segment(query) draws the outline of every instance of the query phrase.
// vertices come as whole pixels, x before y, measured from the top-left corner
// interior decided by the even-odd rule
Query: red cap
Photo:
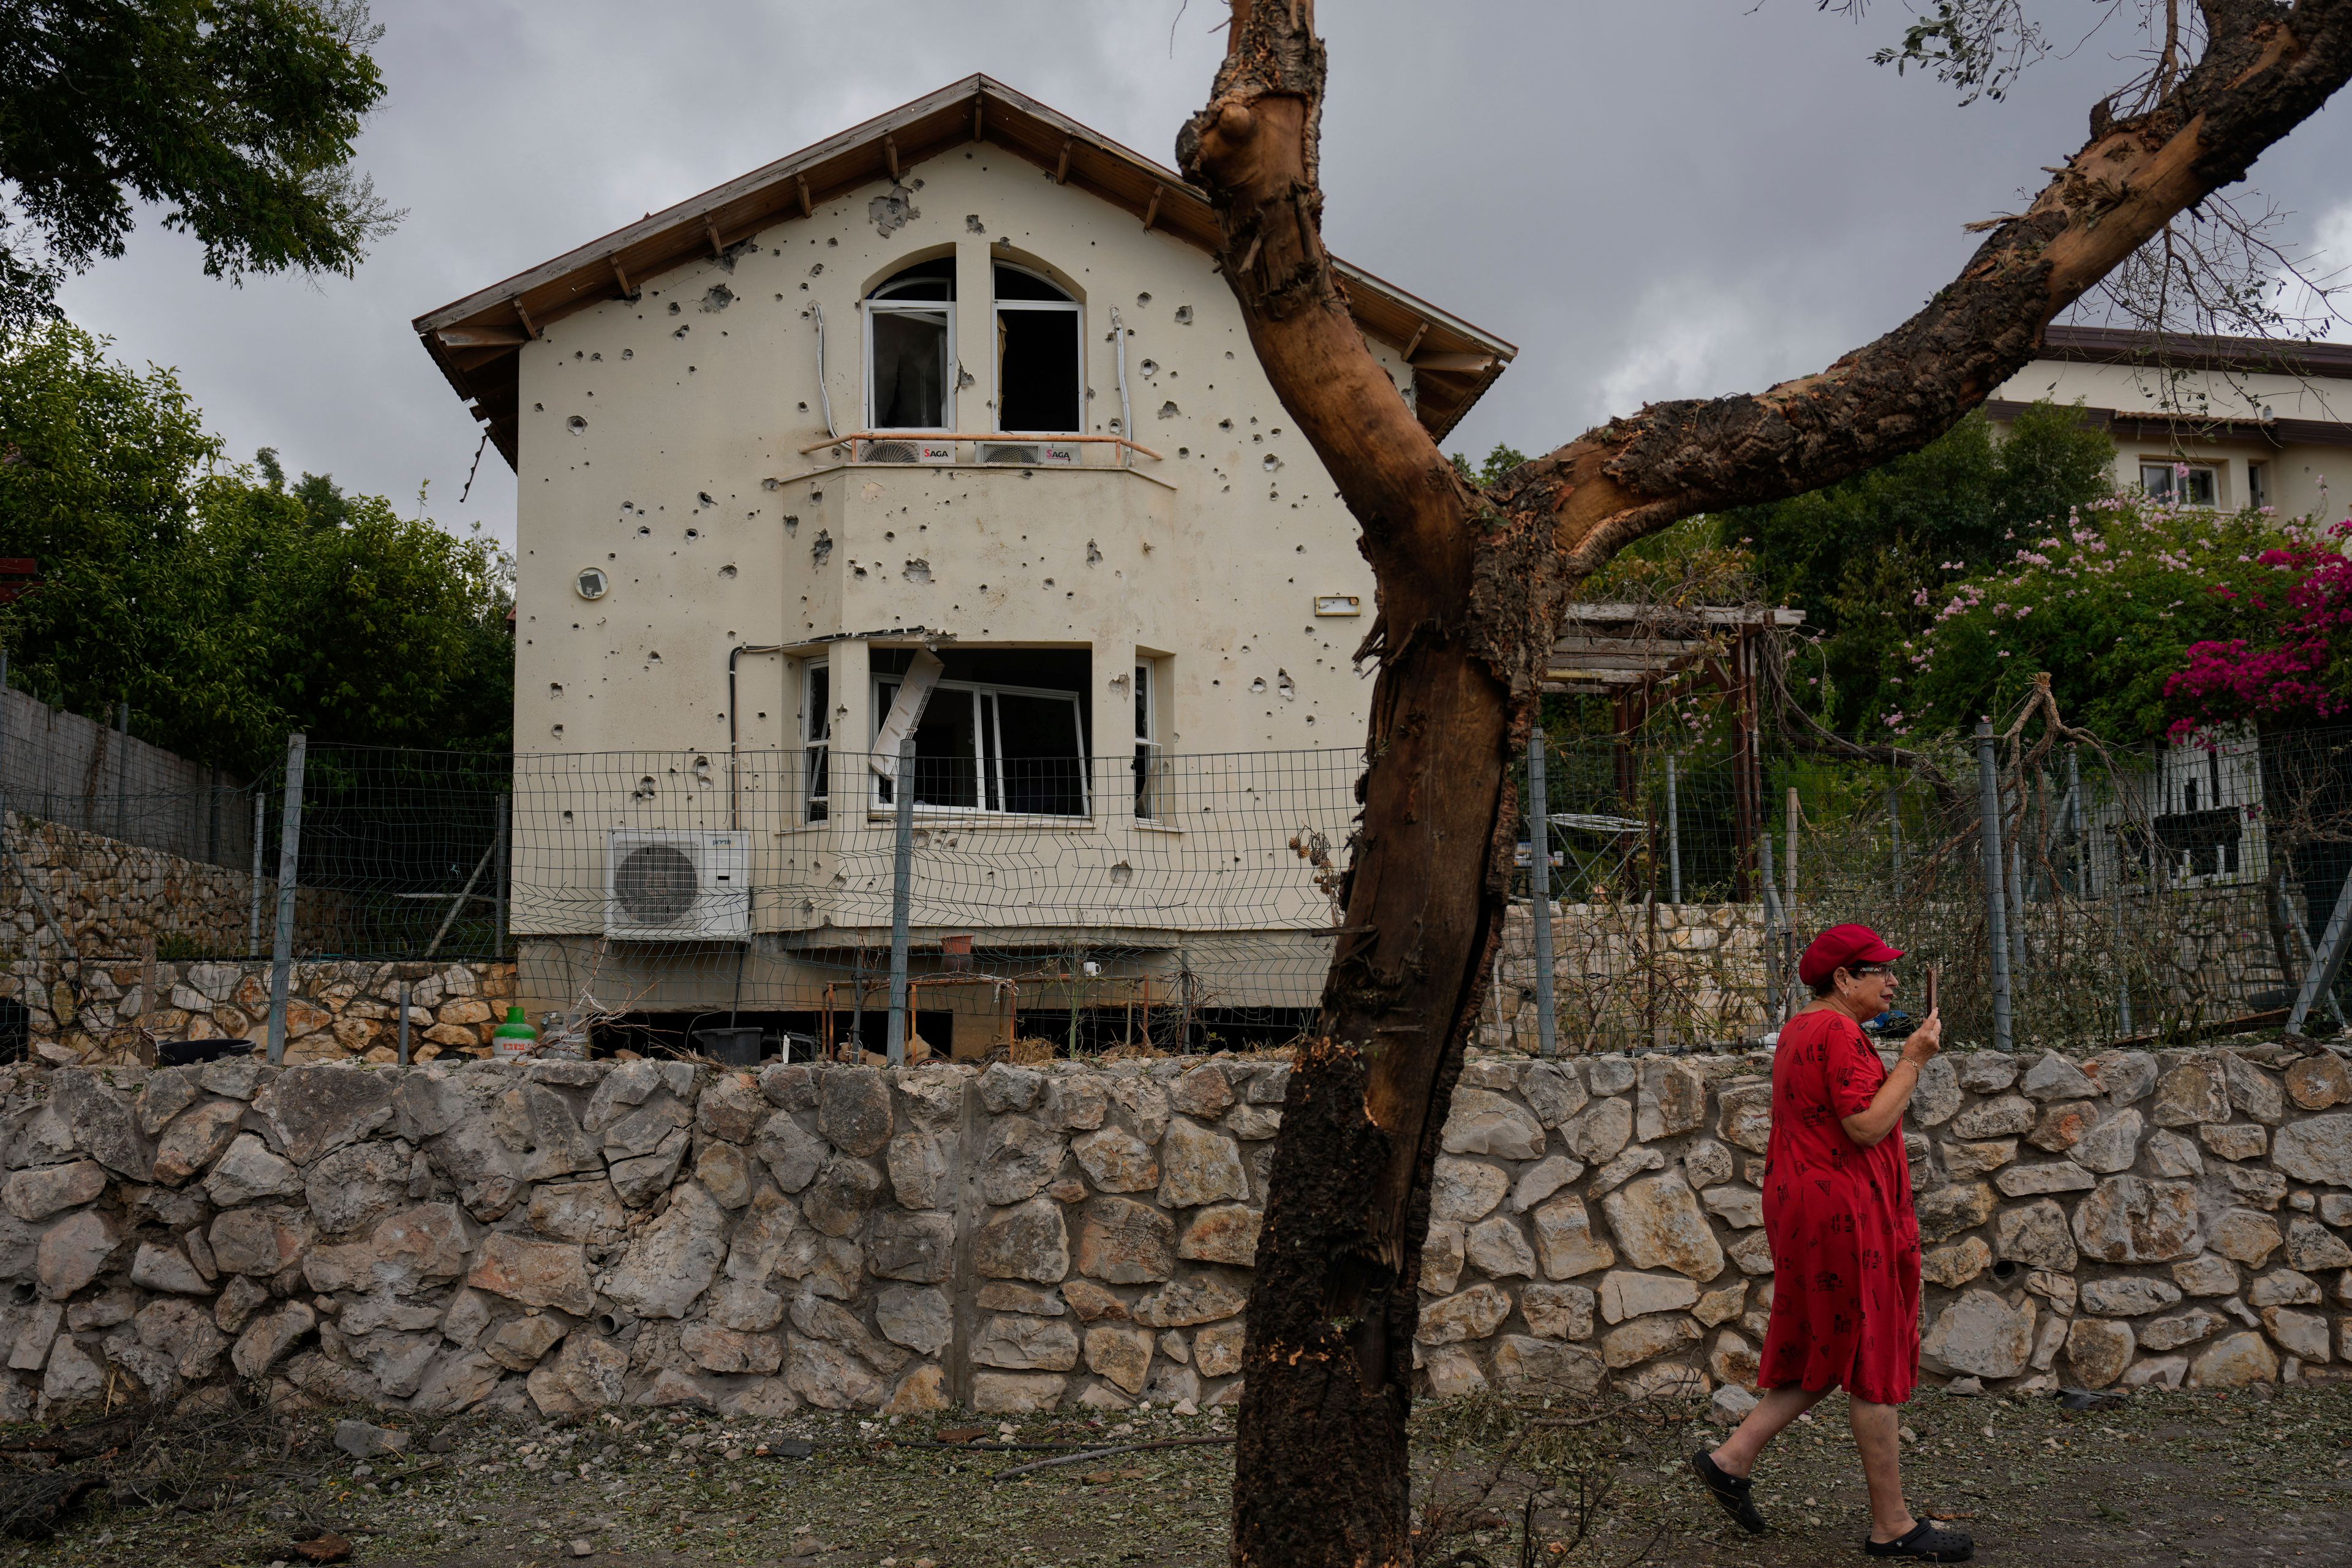
[[[1864,925],[1849,923],[1828,928],[1812,940],[1800,960],[1797,972],[1801,982],[1811,988],[1828,979],[1836,969],[1860,963],[1888,963],[1904,957],[1903,952],[1887,945],[1874,930]]]

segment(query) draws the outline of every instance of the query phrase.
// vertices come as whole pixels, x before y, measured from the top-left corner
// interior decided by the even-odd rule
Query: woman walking
[[[1917,1521],[1903,1500],[1896,1408],[1911,1396],[1917,1377],[1920,1252],[1901,1121],[1922,1068],[1940,1049],[1940,1016],[1935,1010],[1908,1038],[1894,1068],[1885,1068],[1861,1027],[1891,1008],[1897,985],[1892,965],[1903,956],[1865,926],[1848,924],[1824,930],[1806,949],[1798,971],[1815,1000],[1782,1028],[1774,1061],[1771,1125],[1762,1207],[1774,1268],[1772,1305],[1759,1374],[1761,1400],[1721,1447],[1692,1457],[1699,1480],[1731,1517],[1751,1533],[1766,1528],[1752,1497],[1751,1469],[1765,1444],[1834,1388],[1848,1393],[1852,1430],[1869,1491],[1874,1528],[1862,1545],[1868,1555],[1932,1562],[1964,1562],[1973,1553],[1970,1537]]]

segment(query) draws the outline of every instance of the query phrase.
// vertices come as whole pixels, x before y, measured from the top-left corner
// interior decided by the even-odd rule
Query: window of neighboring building
[[[1160,731],[1159,696],[1152,662],[1139,660],[1135,667],[1135,815],[1139,819],[1154,820],[1160,818],[1166,809]]]
[[[829,748],[832,716],[828,664],[819,659],[803,665],[803,741],[804,751],[804,795],[806,820],[813,823],[825,821],[829,813]]]
[[[2145,459],[2140,464],[2140,485],[2151,498],[2184,505],[2210,507],[2219,505],[2219,471],[2213,465],[2182,463],[2167,460]]]
[[[1035,434],[1079,433],[1082,429],[1082,338],[1079,305],[1070,295],[1041,275],[1001,262],[993,267],[997,356],[997,429],[1009,433]]]
[[[2248,505],[2257,510],[2273,505],[2270,491],[2268,463],[2249,463],[2247,471],[2248,484]]]
[[[907,268],[876,289],[866,301],[868,429],[943,430],[952,428],[952,380],[954,329],[954,259],[949,256]]]
[[[1090,816],[1083,693],[1087,655],[1056,650],[957,650],[941,655],[947,667],[915,728],[914,804],[927,809],[1039,816]],[[874,683],[874,725],[877,733],[897,698],[905,656],[877,652]],[[876,802],[885,807],[895,801],[892,782],[877,778]]]

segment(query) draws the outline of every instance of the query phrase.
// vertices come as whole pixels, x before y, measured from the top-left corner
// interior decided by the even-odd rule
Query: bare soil
[[[256,1441],[216,1449],[217,1490],[179,1484],[184,1506],[144,1506],[103,1493],[79,1507],[55,1541],[0,1544],[0,1566],[232,1568],[301,1563],[296,1538],[326,1530],[353,1542],[352,1563],[385,1568],[648,1568],[709,1563],[869,1568],[1029,1568],[1092,1565],[1204,1568],[1224,1563],[1233,1448],[1211,1445],[1118,1454],[997,1480],[997,1471],[1065,1453],[915,1447],[978,1426],[991,1444],[1008,1436],[996,1421],[955,1417],[892,1426],[824,1415],[753,1424],[677,1411],[565,1422],[383,1420],[412,1432],[411,1453],[356,1462],[327,1443],[337,1412],[258,1417]],[[2218,1563],[2352,1563],[2352,1386],[2230,1394],[2153,1393],[2070,1413],[2054,1401],[1922,1395],[1907,1408],[1906,1482],[1915,1509],[1976,1534],[1980,1560],[2060,1567]],[[1518,1568],[1521,1563],[1808,1564],[1856,1562],[1868,1519],[1840,1401],[1832,1398],[1769,1450],[1758,1471],[1759,1501],[1775,1529],[1751,1540],[1725,1522],[1687,1478],[1686,1455],[1714,1431],[1693,1412],[1666,1405],[1535,1409],[1492,1401],[1424,1409],[1415,1420],[1425,1568]],[[1091,1420],[1069,1413],[1008,1423],[1017,1442],[1109,1444],[1230,1432],[1230,1415],[1138,1414]],[[124,1465],[121,1453],[69,1462],[74,1469]]]

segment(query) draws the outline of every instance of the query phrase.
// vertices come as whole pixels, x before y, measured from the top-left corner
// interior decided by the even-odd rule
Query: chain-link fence
[[[1572,743],[1547,758],[1554,1041],[1564,1051],[1751,1039],[1810,1000],[1795,975],[1797,955],[1816,931],[1846,921],[1872,925],[1906,952],[1905,1006],[1924,1013],[1924,970],[1937,967],[1948,1039],[2021,1047],[2172,1037],[2226,1024],[2283,1026],[2315,971],[2352,862],[2352,729],[2193,738],[2185,743],[2113,747],[2071,732],[1989,735],[1979,747],[1864,748],[1820,736],[1800,747],[1651,735]],[[1524,1046],[1540,988],[1536,921],[1514,920],[1498,974],[1495,1013]],[[2331,973],[2311,984],[2312,1027],[2340,1023]]]
[[[681,1047],[711,1027],[756,1029],[761,1045],[879,1046],[891,1007],[894,923],[903,928],[910,1031],[931,1049],[1191,1047],[1283,1039],[1309,1024],[1329,957],[1361,763],[1355,749],[1042,759],[917,755],[902,824],[896,758],[815,749],[507,755],[305,747],[299,792],[282,767],[247,784],[193,777],[176,790],[66,791],[33,732],[16,727],[0,766],[11,816],[0,872],[0,959],[46,987],[52,964],[327,963],[517,964],[513,994],[616,1038]],[[1916,1010],[1924,966],[1937,965],[1950,1038],[2019,1046],[2170,1037],[2252,1019],[2280,1025],[2308,989],[2311,1029],[2338,1022],[2326,958],[2352,854],[2352,729],[2121,747],[2049,729],[1899,752],[1801,735],[1712,737],[1652,731],[1552,747],[1548,755],[1544,922],[1525,897],[1514,905],[1485,1024],[1490,1041],[1532,1051],[1703,1047],[1757,1038],[1803,1002],[1794,955],[1820,927],[1859,920],[1908,951],[1905,1003]],[[64,771],[92,774],[89,735]],[[295,889],[278,942],[281,871]]]

